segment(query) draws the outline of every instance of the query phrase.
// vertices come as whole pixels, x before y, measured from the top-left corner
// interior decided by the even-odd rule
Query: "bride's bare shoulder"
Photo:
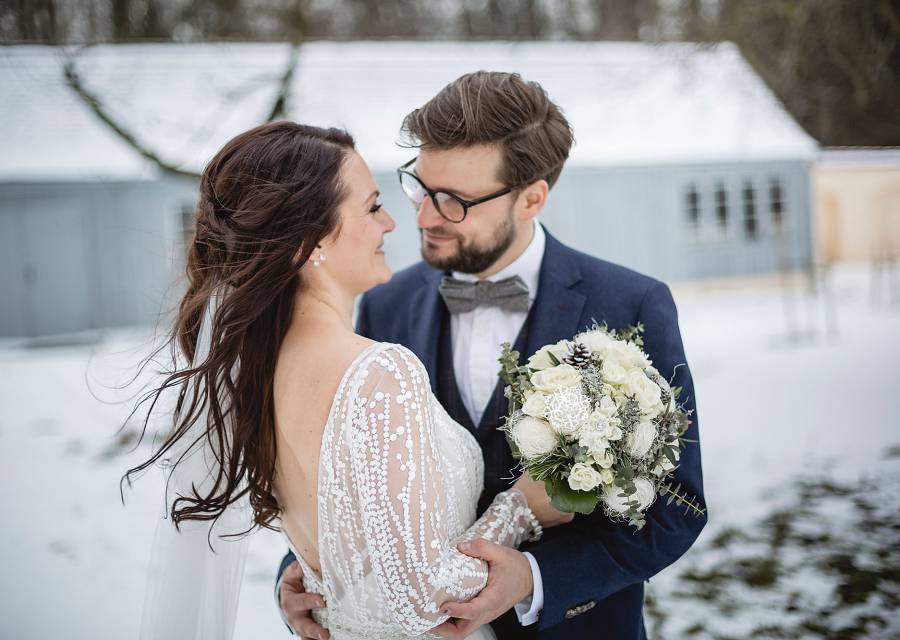
[[[276,408],[290,411],[291,407],[306,407],[306,412],[320,404],[326,407],[329,399],[333,397],[344,374],[357,357],[377,343],[367,338],[349,334],[298,338],[287,336],[280,348],[276,362],[273,383]]]

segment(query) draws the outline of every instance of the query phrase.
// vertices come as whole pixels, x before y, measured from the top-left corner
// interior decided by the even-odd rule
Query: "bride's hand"
[[[574,519],[574,514],[561,512],[552,507],[543,482],[535,482],[524,472],[513,486],[523,493],[529,506],[542,527],[547,528],[570,522]]]

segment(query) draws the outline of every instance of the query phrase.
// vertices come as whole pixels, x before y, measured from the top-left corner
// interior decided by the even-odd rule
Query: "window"
[[[688,223],[693,228],[699,227],[700,221],[700,195],[696,185],[692,183],[688,188],[685,195],[685,210]]]
[[[723,182],[717,182],[715,189],[715,216],[719,227],[722,231],[726,231],[728,227],[728,220],[729,216],[728,205],[728,194]]]
[[[785,210],[784,201],[783,187],[780,179],[776,177],[771,177],[769,183],[769,192],[770,210],[773,226],[776,231],[782,231],[783,227]]]
[[[743,220],[745,233],[748,239],[755,239],[758,234],[758,224],[756,206],[755,189],[750,181],[745,181],[742,192],[743,208]]]

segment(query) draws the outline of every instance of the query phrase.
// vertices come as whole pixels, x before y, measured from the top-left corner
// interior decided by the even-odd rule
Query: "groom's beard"
[[[463,236],[446,229],[441,229],[437,232],[443,236],[456,238],[458,249],[455,254],[445,257],[441,257],[430,252],[427,244],[423,239],[421,252],[424,260],[434,268],[472,274],[482,273],[492,266],[512,244],[515,239],[515,225],[511,214],[501,224],[496,230],[494,243],[488,247],[479,247],[471,242],[467,242]],[[422,232],[420,228],[420,237]]]

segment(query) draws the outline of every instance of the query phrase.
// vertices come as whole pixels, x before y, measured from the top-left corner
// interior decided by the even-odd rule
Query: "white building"
[[[576,145],[541,219],[559,239],[584,251],[669,280],[757,273],[807,266],[811,262],[809,170],[818,146],[793,120],[731,44],[535,43],[316,42],[301,46],[289,88],[286,116],[305,123],[345,127],[352,133],[381,186],[387,208],[399,222],[386,247],[390,263],[398,269],[418,259],[418,231],[392,171],[416,152],[396,145],[401,118],[460,74],[480,69],[515,71],[543,85],[575,126]],[[193,181],[163,171],[140,152],[150,152],[172,167],[196,173],[228,138],[267,119],[291,58],[291,47],[279,44],[162,44],[154,45],[108,45],[79,49],[25,46],[0,48],[0,135],[5,142],[0,149],[0,289],[5,303],[0,310],[0,335],[34,335],[152,321],[172,303],[162,301],[182,271],[183,227],[188,224],[195,196]],[[67,64],[107,117],[133,142],[126,142],[67,81]]]

